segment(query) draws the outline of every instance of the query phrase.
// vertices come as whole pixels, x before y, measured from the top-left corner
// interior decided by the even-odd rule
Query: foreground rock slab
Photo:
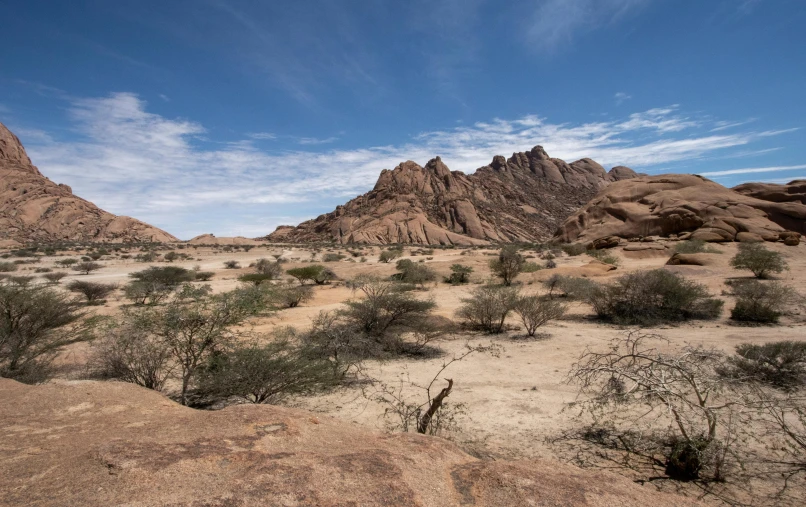
[[[271,406],[233,406],[218,412],[199,411],[183,407],[154,392],[124,383],[70,382],[31,386],[0,378],[0,456],[0,505],[77,505],[334,506],[338,505],[433,506],[475,505],[484,506],[674,506],[697,505],[687,499],[659,493],[610,473],[587,471],[555,462],[523,461],[479,461],[445,440],[417,435],[372,433],[350,424],[303,411]]]

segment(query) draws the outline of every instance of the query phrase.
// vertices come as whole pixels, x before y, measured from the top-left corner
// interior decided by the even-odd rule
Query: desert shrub
[[[719,253],[719,250],[709,245],[705,241],[698,239],[692,239],[688,240],[680,241],[675,244],[674,251],[676,253],[688,254],[699,253]]]
[[[577,256],[587,252],[587,250],[584,244],[573,243],[575,244],[566,244],[560,245],[561,250],[570,256]]]
[[[272,279],[279,278],[283,272],[282,267],[279,262],[273,262],[265,258],[261,258],[256,261],[255,266],[254,266],[258,273],[270,275]]]
[[[26,383],[37,383],[47,380],[51,374],[51,364],[54,357],[64,346],[79,341],[89,339],[93,320],[82,320],[84,314],[80,309],[80,304],[64,293],[49,287],[37,285],[21,286],[0,282],[0,376],[14,379]]]
[[[308,353],[304,348],[292,345],[288,340],[276,340],[264,345],[255,343],[233,346],[222,352],[212,355],[205,366],[200,370],[197,391],[202,397],[215,400],[237,397],[252,403],[277,403],[291,395],[308,394],[333,386],[339,378],[334,377],[330,362],[325,358]]]
[[[35,277],[26,275],[19,276],[9,276],[5,278],[7,283],[19,286],[28,286],[34,281]]]
[[[74,280],[67,285],[67,289],[73,292],[82,294],[86,299],[88,304],[94,304],[101,301],[118,288],[116,284],[107,284],[96,282],[83,281],[79,280]]]
[[[64,267],[69,267],[73,265],[78,263],[78,260],[74,258],[67,258],[65,259],[60,259],[55,261],[55,264],[57,264]]]
[[[403,248],[399,246],[394,247],[390,247],[380,253],[379,258],[379,262],[388,263],[402,256],[403,254]]]
[[[736,269],[741,269],[750,270],[758,278],[767,278],[772,273],[779,273],[789,268],[781,254],[770,250],[760,243],[739,243],[739,251],[730,261],[730,265]]]
[[[0,262],[0,272],[13,272],[17,270],[18,269],[18,265],[13,262]]]
[[[431,268],[423,264],[415,263],[408,259],[402,259],[397,262],[396,267],[398,273],[393,275],[393,279],[406,283],[423,286],[427,282],[436,280],[436,274]]]
[[[509,287],[502,287],[490,285],[474,288],[469,298],[462,299],[462,305],[455,314],[466,323],[469,327],[493,334],[503,332],[506,318],[515,308],[519,299],[519,293],[517,289]]]
[[[170,251],[165,254],[164,253],[163,259],[167,262],[172,262],[178,259],[180,255],[176,252],[174,251]]]
[[[175,289],[177,285],[169,285],[156,281],[146,281],[134,280],[123,287],[124,296],[135,304],[157,304],[166,299]]]
[[[144,281],[156,282],[170,286],[176,286],[182,283],[192,281],[196,278],[193,271],[177,266],[153,266],[141,271],[135,272],[129,274],[130,277],[138,281]]]
[[[328,253],[323,255],[322,260],[324,262],[337,262],[342,260],[346,258],[346,256],[342,254],[332,253]]]
[[[398,290],[401,284],[368,276],[364,276],[347,284],[364,297],[348,301],[345,309],[322,315],[314,323],[314,327],[307,339],[315,349],[327,354],[340,353],[343,358],[349,358],[348,363],[368,357],[385,357],[402,354],[421,355],[436,351],[428,344],[452,329],[451,322],[447,319],[432,316],[431,312],[436,306],[432,300],[420,300],[408,292]]]
[[[214,275],[214,272],[208,271],[196,271],[195,274],[195,279],[201,281],[207,281],[211,280]]]
[[[87,258],[88,256],[90,260],[96,261],[102,258],[104,255],[99,252],[92,252],[87,255]]]
[[[49,283],[53,284],[57,284],[65,277],[69,275],[65,272],[50,272],[43,275],[43,276]]]
[[[521,272],[525,273],[529,273],[536,272],[545,268],[536,262],[526,261],[521,268]]]
[[[711,297],[704,285],[698,284],[679,275],[662,269],[631,273],[620,277],[614,284],[600,286],[585,298],[593,307],[599,317],[625,325],[650,325],[694,319],[714,319],[720,316],[723,301]]]
[[[551,259],[546,262],[545,267],[547,269],[553,269],[557,267],[557,266],[556,262],[552,259]]]
[[[155,261],[159,254],[152,251],[148,251],[148,252],[137,254],[134,258],[136,262],[150,263]]]
[[[254,285],[258,285],[273,279],[272,275],[268,274],[258,273],[251,274],[245,274],[238,277],[238,280],[244,283],[250,283]]]
[[[494,275],[500,278],[505,286],[510,286],[514,280],[522,270],[525,262],[524,258],[518,251],[517,246],[506,246],[498,253],[498,258],[490,261],[490,268]]]
[[[286,271],[287,274],[297,279],[301,284],[305,284],[306,281],[311,281],[319,285],[321,285],[337,278],[333,271],[321,265],[311,265],[292,269]]]
[[[41,268],[37,268],[33,271],[36,273],[47,273],[52,271],[52,269],[51,268],[43,267],[39,267]]]
[[[614,255],[606,250],[587,250],[586,254],[600,261],[601,262],[615,266],[619,266],[619,259]]]
[[[451,275],[445,278],[445,282],[453,285],[457,285],[464,284],[469,282],[470,275],[473,271],[472,267],[459,264],[454,264],[450,266]]]
[[[555,299],[545,298],[534,295],[520,297],[513,308],[520,318],[529,337],[534,337],[538,328],[544,325],[551,320],[558,319],[565,315],[568,307]]]
[[[84,261],[86,262],[81,262],[74,265],[72,269],[81,273],[87,275],[91,272],[101,269],[103,266],[99,263]]]
[[[778,282],[760,282],[756,280],[742,280],[741,282],[732,284],[733,292],[737,302],[731,312],[731,318],[738,321],[766,323],[776,323],[787,306],[796,299],[796,293],[791,288]]]
[[[726,365],[721,369],[720,373],[727,377],[740,380],[757,382],[787,391],[798,389],[806,385],[806,342],[792,341],[780,341],[763,344],[754,344],[746,343],[736,346],[736,355],[729,357]]]
[[[549,291],[549,296],[553,296],[558,293],[569,299],[583,301],[600,288],[599,284],[587,278],[568,276],[555,274],[542,283]]]
[[[228,261],[224,261],[224,265],[226,269],[240,269],[240,266],[241,267],[239,262],[234,260],[230,260]]]
[[[101,337],[93,342],[88,363],[88,372],[91,377],[107,380],[118,380],[136,384],[146,388],[161,391],[175,370],[170,349],[165,341],[132,323],[124,320],[125,324],[111,323],[104,329]]]
[[[297,307],[302,303],[309,301],[314,297],[313,287],[306,285],[296,285],[289,283],[283,284],[273,285],[268,288],[268,299],[273,305],[285,308],[293,308]]]

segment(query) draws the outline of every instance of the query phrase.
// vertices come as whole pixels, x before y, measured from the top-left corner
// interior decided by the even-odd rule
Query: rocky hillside
[[[794,180],[786,184],[762,183],[754,182],[741,184],[731,189],[735,191],[748,196],[773,202],[798,202],[802,204],[806,204],[806,180]]]
[[[789,244],[796,244],[800,235],[806,233],[806,206],[797,198],[779,198],[782,189],[770,189],[762,184],[749,184],[734,191],[700,176],[684,174],[645,176],[617,182],[600,191],[588,204],[566,220],[555,237],[564,242],[590,242],[609,237],[629,239],[650,236],[690,237],[707,241],[785,241]]]
[[[213,412],[185,408],[152,391],[127,383],[87,381],[30,386],[0,378],[0,446],[3,458],[0,463],[0,505],[81,506],[139,505],[144,506],[456,506],[463,505],[492,506],[691,506],[697,503],[640,486],[626,478],[603,472],[585,471],[562,463],[534,461],[480,461],[443,439],[418,435],[373,433],[351,424],[303,411],[273,406],[240,405]]]
[[[54,183],[40,173],[32,163],[17,137],[0,122],[0,243],[8,246],[33,242],[73,241],[92,242],[157,242],[178,241],[175,237],[162,230],[132,218],[114,215],[73,194],[70,186]]]
[[[491,242],[538,241],[548,239],[565,218],[585,204],[599,190],[614,181],[636,177],[636,173],[625,167],[617,167],[608,172],[599,164],[587,158],[571,163],[549,156],[539,145],[528,152],[514,154],[508,159],[498,156],[471,175],[449,170],[438,156],[423,167],[411,161],[404,162],[392,170],[383,170],[373,190],[348,202],[334,211],[294,227],[282,226],[266,238],[272,241],[362,243],[385,244],[394,243],[471,245]]]

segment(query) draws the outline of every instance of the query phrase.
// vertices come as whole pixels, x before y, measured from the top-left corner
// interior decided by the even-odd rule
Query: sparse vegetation
[[[234,260],[230,260],[228,261],[224,261],[224,265],[226,269],[240,269],[241,267],[239,262]]]
[[[50,272],[42,275],[44,279],[46,279],[49,283],[53,284],[57,284],[64,278],[69,274],[65,272]]]
[[[472,267],[459,264],[454,264],[450,266],[451,275],[445,278],[445,282],[454,285],[459,285],[469,283],[470,275],[473,271]]]
[[[322,285],[337,278],[333,271],[321,265],[311,265],[302,267],[290,269],[286,271],[287,274],[295,278],[303,285],[307,282],[313,282],[318,285]]]
[[[406,283],[422,286],[427,282],[436,280],[436,275],[434,271],[423,263],[416,263],[408,259],[402,259],[397,262],[396,267],[398,273],[393,275],[393,279]]]
[[[680,241],[675,244],[674,251],[676,253],[688,254],[699,253],[720,253],[719,250],[707,244],[705,241],[697,239],[692,239],[688,240]]]
[[[11,272],[17,271],[19,265],[13,262],[0,262],[0,272],[6,273]]]
[[[754,344],[746,343],[736,346],[736,355],[729,358],[726,366],[721,369],[720,373],[729,378],[745,381],[754,381],[786,391],[793,391],[806,386],[806,342],[790,341],[779,341],[763,344]]]
[[[395,259],[401,257],[403,253],[403,249],[400,247],[393,247],[388,249],[381,252],[379,258],[379,262],[388,263]]]

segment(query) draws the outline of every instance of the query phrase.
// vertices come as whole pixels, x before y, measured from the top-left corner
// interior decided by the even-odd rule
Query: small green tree
[[[260,273],[253,273],[251,274],[245,274],[238,277],[238,280],[244,283],[250,283],[254,285],[259,285],[272,279],[272,275]]]
[[[72,269],[86,275],[94,271],[101,269],[104,266],[99,263],[88,261],[84,262],[81,262],[73,266]]]
[[[59,283],[64,277],[68,276],[68,273],[64,272],[49,272],[42,275],[48,282],[55,285]]]
[[[518,251],[517,246],[506,246],[500,250],[498,258],[490,261],[490,268],[494,275],[500,278],[505,286],[510,286],[516,277],[521,273],[525,261],[523,257]]]
[[[108,284],[78,280],[74,280],[67,285],[68,290],[82,294],[86,298],[88,305],[96,304],[103,301],[108,295],[117,290],[118,286],[115,284]]]
[[[465,284],[469,282],[470,275],[473,271],[472,267],[459,264],[454,264],[450,266],[451,274],[449,277],[446,277],[445,281],[450,284],[455,285]]]
[[[770,250],[760,243],[740,243],[738,252],[730,261],[730,265],[737,269],[743,269],[750,270],[758,278],[767,278],[772,273],[779,273],[789,268],[781,254]]]
[[[311,266],[306,266],[287,270],[286,273],[295,278],[303,285],[307,281],[311,281],[319,285],[324,284],[336,278],[335,272],[321,265],[309,265]]]

